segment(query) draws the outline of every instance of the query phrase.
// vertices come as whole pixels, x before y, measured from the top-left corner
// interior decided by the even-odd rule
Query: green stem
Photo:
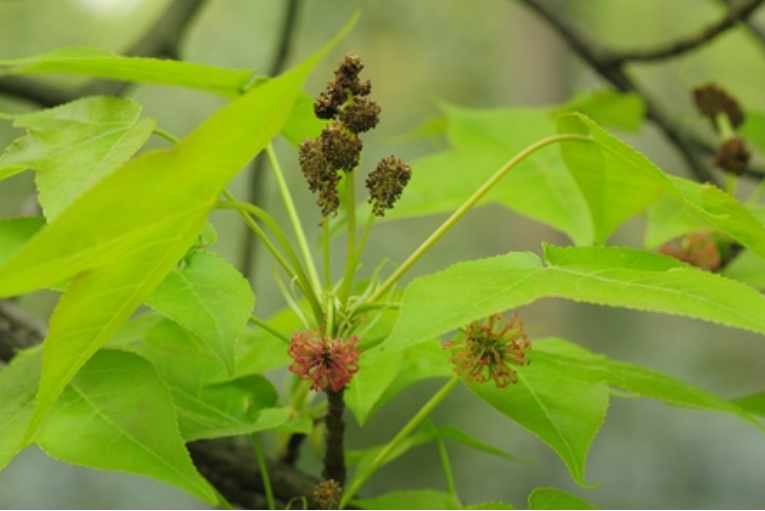
[[[286,209],[296,237],[298,245],[305,261],[305,264],[314,290],[314,294],[318,294],[321,289],[321,286],[315,264],[304,233],[301,222],[296,209],[282,170],[277,158],[272,144],[270,142],[266,148],[268,158],[274,172],[278,187],[281,193],[283,202]]]
[[[177,144],[180,140],[176,136],[165,130],[158,127],[155,127],[153,131],[154,134],[169,141],[174,144]]]
[[[291,343],[290,339],[269,325],[264,321],[260,319],[253,315],[254,316],[250,316],[249,321],[268,332],[272,335],[288,345]]]
[[[262,447],[257,437],[257,434],[253,433],[251,437],[253,448],[257,461],[258,466],[260,471],[266,499],[270,510],[276,510],[276,505],[268,469]]]
[[[355,172],[349,172],[345,174],[346,196],[347,226],[348,233],[346,257],[346,263],[341,287],[339,293],[339,299],[341,304],[346,304],[351,290],[356,268],[356,223],[355,200]]]
[[[445,480],[447,491],[452,498],[456,510],[462,507],[457,493],[452,470],[446,447],[440,434],[437,433],[435,439],[444,471]]]
[[[238,211],[248,225],[268,249],[291,278],[296,277],[299,285],[310,304],[318,321],[322,317],[321,306],[304,270],[286,237],[275,221],[263,210],[251,204],[238,201],[228,190],[224,190],[224,194],[230,202],[220,202],[217,207],[225,209],[234,209]],[[271,229],[285,250],[292,266],[279,251],[251,216],[255,216],[266,223]]]
[[[342,509],[347,505],[349,501],[367,481],[385,462],[387,458],[396,448],[400,443],[408,437],[447,396],[460,381],[458,377],[454,376],[437,392],[378,454],[365,471],[357,474],[348,488],[344,493],[339,507]]]
[[[580,141],[593,142],[590,138],[582,135],[570,134],[561,134],[548,137],[539,141],[523,150],[506,163],[469,198],[410,255],[370,298],[369,301],[377,301],[444,235],[479,201],[510,171],[526,158],[546,146],[565,141]]]
[[[322,222],[322,242],[321,240],[322,247],[323,267],[325,282],[329,288],[331,284],[331,246],[330,217],[325,215]]]
[[[739,180],[737,175],[731,172],[725,171],[725,190],[730,196],[735,197],[737,186]]]

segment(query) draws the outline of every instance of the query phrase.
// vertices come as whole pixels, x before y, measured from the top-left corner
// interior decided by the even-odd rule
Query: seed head
[[[715,157],[715,165],[727,172],[737,175],[741,175],[747,168],[751,154],[747,148],[743,140],[739,138],[732,138],[724,142],[718,147]]]
[[[342,488],[335,480],[331,479],[317,483],[313,496],[313,500],[317,510],[330,510],[339,509],[340,502],[342,497]]]
[[[364,98],[357,98],[353,101],[342,108],[339,114],[339,120],[352,132],[356,134],[368,131],[376,127],[378,123],[381,109],[379,105],[374,101]]]
[[[349,130],[340,121],[333,121],[324,127],[320,136],[321,144],[321,150],[324,157],[333,169],[340,169],[348,172],[352,171],[359,163],[361,151],[363,147],[363,143],[357,135]]]
[[[366,181],[366,185],[370,195],[369,201],[372,205],[374,215],[379,216],[384,216],[386,210],[391,209],[400,196],[411,177],[411,168],[399,158],[395,156],[389,156],[378,163],[376,170],[369,175]]]
[[[735,128],[742,124],[744,118],[744,114],[738,102],[722,88],[713,83],[706,83],[698,86],[694,88],[693,93],[694,101],[699,112],[711,120],[716,130],[716,122],[715,117],[721,113],[725,113],[728,117],[733,128]]]

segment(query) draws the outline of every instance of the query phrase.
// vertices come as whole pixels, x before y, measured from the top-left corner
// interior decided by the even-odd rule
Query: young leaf
[[[580,498],[562,490],[550,487],[544,488],[537,488],[530,493],[528,499],[528,510],[557,510],[561,509],[580,510],[589,510],[598,509]]]
[[[195,334],[210,347],[222,364],[232,374],[234,370],[235,356],[235,346],[252,312],[255,299],[249,284],[239,272],[225,260],[211,252],[198,251],[185,258],[183,267],[173,269],[145,301],[147,305],[164,314]]]
[[[462,509],[475,510],[514,510],[515,508],[509,504],[502,502],[492,501],[482,503],[465,507]]]
[[[48,220],[53,220],[63,209],[104,176],[121,166],[144,145],[155,126],[154,119],[140,118],[141,106],[132,100],[125,98],[103,97],[88,97],[54,108],[16,116],[14,122],[15,126],[27,129],[28,134],[14,142],[0,157],[0,178],[30,168],[35,169],[39,201]]]
[[[421,510],[438,509],[447,510],[460,509],[455,506],[453,497],[446,493],[425,489],[427,490],[412,490],[393,492],[382,495],[374,498],[353,500],[353,504],[363,509],[380,510],[388,509],[393,510],[399,509],[416,510]]]
[[[0,269],[0,296],[11,296],[50,286],[69,277],[75,276],[51,318],[49,335],[45,342],[43,367],[35,413],[30,428],[30,434],[78,370],[164,278],[186,252],[204,226],[206,217],[226,183],[280,131],[309,71],[328,50],[327,46],[295,69],[248,91],[215,113],[172,149],[145,153],[104,178],[68,208],[51,224],[14,254]]]
[[[0,74],[31,74],[54,73],[73,74],[115,80],[175,86],[201,90],[229,97],[237,96],[252,79],[253,69],[228,69],[176,60],[121,56],[99,49],[76,47],[58,49],[48,53],[26,58],[0,60]]]
[[[217,496],[205,479],[196,471],[179,432],[173,401],[153,367],[139,356],[121,351],[103,350],[94,355],[71,382],[36,433],[35,440],[48,455],[59,460],[98,469],[122,471],[151,477],[180,488],[209,503],[217,503]]]
[[[459,263],[440,273],[420,278],[411,283],[405,293],[400,317],[385,345],[389,349],[397,349],[427,340],[492,314],[531,303],[542,298],[555,297],[590,303],[674,314],[710,321],[765,334],[765,298],[752,288],[721,276],[702,271],[665,256],[629,249],[606,247],[557,248],[547,245],[545,249],[545,264],[531,253],[517,253],[476,261]]]

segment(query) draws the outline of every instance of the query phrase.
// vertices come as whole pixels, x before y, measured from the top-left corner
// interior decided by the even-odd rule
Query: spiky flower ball
[[[460,341],[450,341],[443,346],[454,351],[451,360],[456,374],[467,381],[482,383],[493,380],[499,389],[517,382],[517,372],[510,366],[523,366],[528,364],[527,350],[531,349],[531,343],[525,334],[522,322],[517,319],[517,315],[513,314],[508,322],[502,325],[502,314],[495,314],[485,320],[471,323],[467,326],[465,338]]]
[[[741,138],[736,137],[726,140],[718,147],[715,157],[715,165],[727,172],[737,175],[743,174],[748,165],[751,155],[744,142]]]
[[[744,114],[738,102],[724,89],[713,83],[708,83],[694,87],[693,94],[694,101],[699,112],[710,119],[716,130],[717,126],[716,116],[722,113],[726,114],[732,127],[735,128],[742,124],[744,118]]]
[[[337,393],[347,385],[358,370],[358,361],[361,351],[357,348],[358,338],[353,336],[346,340],[339,338],[334,339],[320,331],[305,330],[295,333],[292,337],[288,352],[294,361],[288,369],[303,379],[312,381],[311,390],[323,390]]]

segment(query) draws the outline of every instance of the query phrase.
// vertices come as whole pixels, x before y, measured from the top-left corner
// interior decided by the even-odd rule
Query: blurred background
[[[288,66],[305,58],[335,35],[357,9],[363,15],[353,31],[314,71],[304,89],[314,95],[321,91],[340,57],[350,51],[358,53],[367,65],[361,76],[374,82],[373,96],[384,109],[379,128],[365,137],[365,159],[375,161],[394,152],[409,161],[438,149],[429,141],[404,137],[438,113],[438,100],[476,108],[561,103],[578,92],[605,86],[601,79],[572,53],[558,35],[520,2],[513,0],[326,0],[301,2]],[[733,417],[677,409],[645,400],[613,400],[609,415],[591,450],[586,477],[596,488],[577,488],[560,459],[544,443],[460,389],[433,416],[437,424],[451,423],[518,456],[534,459],[534,465],[515,464],[449,444],[459,494],[468,504],[497,499],[525,509],[528,492],[541,485],[564,488],[603,508],[765,508],[765,436]],[[614,358],[662,371],[730,399],[765,389],[765,339],[747,333],[680,318],[549,300],[519,310],[531,337],[557,335]],[[168,0],[0,0],[0,59],[20,58],[66,46],[91,46],[122,52],[134,44],[168,5]],[[99,473],[52,461],[30,448],[0,473],[0,508],[205,508],[203,504],[163,484],[130,475]],[[699,50],[668,61],[630,66],[629,72],[680,122],[697,122],[688,90],[697,83],[714,80],[732,92],[749,109],[764,110],[765,48],[739,27]],[[547,2],[590,36],[616,49],[651,47],[695,32],[723,16],[725,3],[717,0],[567,0]],[[286,0],[209,0],[185,35],[180,48],[182,59],[219,66],[267,69],[273,59]],[[411,277],[445,268],[456,261],[516,251],[540,252],[541,242],[569,243],[561,234],[498,206],[487,206],[473,212],[414,268]],[[199,92],[139,85],[129,93],[162,128],[182,137],[223,103],[223,99]],[[444,487],[435,446],[424,446],[386,467],[364,488],[367,495],[407,488]],[[389,404],[362,430],[350,423],[346,441],[352,449],[387,441],[440,385],[425,381]],[[367,265],[373,268],[382,256],[400,263],[444,218],[432,217],[404,223],[390,222],[376,226],[367,253]],[[648,125],[638,133],[619,133],[668,172],[687,176],[683,163],[654,127]],[[0,187],[0,217],[17,216],[34,198],[33,174],[28,172],[4,181]],[[232,213],[215,213],[212,218],[220,235],[215,250],[236,264],[241,264],[243,226]],[[270,279],[272,262],[260,256],[253,262],[259,315],[268,316],[283,305]],[[278,150],[301,207],[312,216],[316,208],[298,172],[294,148],[280,142]],[[641,246],[645,223],[639,218],[624,225],[608,244]],[[23,298],[23,307],[45,320],[58,297],[49,292]],[[17,112],[39,108],[0,94],[0,112]],[[0,146],[4,147],[21,134],[6,121],[0,122]],[[283,218],[267,178],[264,207]],[[49,83],[73,88],[83,80],[70,77],[43,77]],[[242,197],[248,176],[245,169],[231,186]],[[765,26],[765,8],[751,19]]]

